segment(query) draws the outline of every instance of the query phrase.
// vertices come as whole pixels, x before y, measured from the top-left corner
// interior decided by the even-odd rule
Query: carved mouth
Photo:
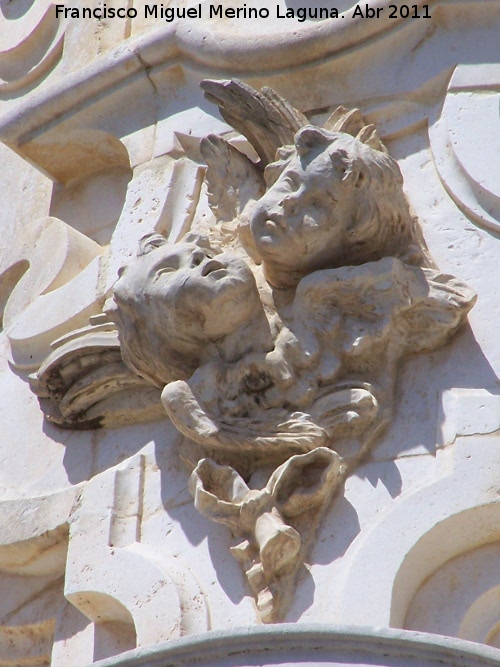
[[[263,244],[272,248],[273,245],[279,241],[281,242],[281,239],[284,235],[284,226],[279,222],[274,220],[266,219],[259,231],[256,235],[258,239],[259,244]]]
[[[273,219],[267,219],[264,226],[266,230],[270,231],[274,231],[282,229],[286,229],[286,224],[283,220],[277,219],[279,220]]]

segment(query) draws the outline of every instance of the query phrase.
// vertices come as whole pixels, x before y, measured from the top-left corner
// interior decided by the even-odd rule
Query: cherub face
[[[346,232],[355,217],[355,178],[349,168],[348,156],[343,147],[343,135],[338,134],[339,140],[332,143],[332,149],[321,145],[301,153],[300,149],[294,152],[276,181],[269,188],[264,196],[256,203],[249,216],[251,234],[257,251],[264,263],[268,277],[272,283],[273,275],[289,271],[304,275],[314,270],[333,266],[343,255]]]
[[[217,256],[193,244],[186,243],[174,245],[164,244],[152,247],[145,254],[138,257],[116,284],[115,293],[123,287],[141,292],[142,299],[151,312],[150,317],[157,319],[158,323],[166,332],[175,330],[181,337],[196,340],[215,340],[231,333],[251,317],[260,300],[253,275],[245,262],[235,257],[223,254]]]

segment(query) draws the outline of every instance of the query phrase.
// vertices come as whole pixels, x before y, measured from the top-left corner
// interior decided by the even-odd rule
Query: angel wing
[[[201,152],[207,163],[207,171],[206,176],[209,204],[218,222],[229,222],[236,218],[251,199],[257,200],[265,193],[265,185],[262,173],[251,160],[218,135],[210,135],[203,139],[200,146]]]
[[[329,336],[338,354],[347,355],[351,358],[373,355],[376,345],[385,340],[393,355],[401,356],[406,353],[432,350],[443,344],[452,337],[465,320],[476,299],[474,291],[458,280],[435,270],[408,265],[393,257],[386,257],[376,262],[319,271],[307,276],[299,283],[293,308],[297,322],[307,322],[306,327],[324,340]]]
[[[272,89],[265,87],[259,92],[238,80],[217,81],[211,80],[204,80],[200,84],[208,100],[218,105],[221,115],[230,125],[247,138],[261,159],[261,168],[275,160],[276,151],[282,146],[292,144],[295,133],[303,126],[309,124],[308,119],[299,111]]]
[[[200,150],[207,164],[206,180],[209,204],[216,218],[219,223],[235,220],[240,214],[249,201],[259,199],[265,192],[263,169],[268,163],[274,161],[277,150],[284,145],[291,144],[297,130],[308,122],[306,117],[270,88],[264,88],[259,92],[239,81],[217,81],[205,80],[201,85],[207,98],[218,105],[222,116],[232,127],[247,138],[261,160],[257,164],[220,136],[212,135],[202,140]]]
[[[285,146],[293,145],[296,132],[302,127],[311,124],[307,117],[271,88],[265,87],[258,91],[238,80],[205,80],[200,83],[207,99],[217,105],[224,120],[248,140],[260,159],[256,164],[221,137],[212,135],[202,141],[200,149],[207,163],[206,179],[210,206],[218,222],[230,221],[236,218],[251,199],[257,199],[266,191],[262,175],[264,167],[276,159],[277,151]],[[373,124],[367,124],[359,109],[347,109],[339,105],[323,125],[328,131],[348,133],[375,149],[388,153]]]
[[[44,362],[37,373],[30,378],[32,390],[38,397],[47,420],[64,428],[85,429],[118,426],[165,417],[160,398],[160,391],[129,370],[122,361],[117,332],[110,324],[91,326],[73,333],[60,343]]]

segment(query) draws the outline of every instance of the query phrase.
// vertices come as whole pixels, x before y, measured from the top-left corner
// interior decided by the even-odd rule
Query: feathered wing
[[[321,393],[308,410],[314,422],[322,427],[332,439],[347,434],[361,435],[366,429],[377,428],[389,418],[392,402],[393,383],[398,362],[404,355],[433,350],[447,342],[465,321],[468,312],[475,302],[475,293],[459,280],[434,270],[407,265],[396,258],[386,257],[381,260],[361,265],[318,271],[304,278],[298,285],[293,308],[295,315],[294,333],[300,342],[311,337],[316,341],[319,361],[314,368],[315,377],[321,382]],[[340,368],[338,375],[329,375],[329,368]]]
[[[276,151],[282,146],[292,144],[296,132],[302,127],[309,124],[308,119],[272,89],[265,87],[260,92],[237,80],[222,81],[204,80],[201,85],[207,99],[218,105],[222,116],[232,127],[247,138],[259,156],[263,167],[275,160]]]
[[[265,193],[265,185],[262,173],[250,159],[221,137],[217,135],[210,135],[202,140],[200,148],[207,165],[206,179],[209,205],[218,222],[229,222],[236,219],[249,201],[258,199]]]
[[[448,341],[465,321],[467,314],[474,304],[476,297],[474,291],[457,279],[433,270],[408,265],[395,258],[387,257],[375,262],[369,262],[359,266],[351,266],[318,271],[304,278],[298,286],[294,304],[295,317],[307,322],[306,327],[316,330],[323,338],[335,329],[332,345],[338,348],[338,353],[354,358],[363,355],[369,355],[372,347],[384,339],[394,354],[401,356],[406,353],[432,350]]]
[[[209,205],[218,223],[230,223],[240,217],[240,238],[245,238],[246,234],[242,224],[241,212],[249,202],[258,200],[266,191],[263,173],[264,167],[275,160],[277,151],[283,146],[293,144],[295,132],[308,123],[308,119],[271,88],[263,88],[260,92],[237,80],[227,81],[217,81],[207,80],[202,82],[201,86],[209,100],[218,105],[221,115],[232,127],[249,141],[259,158],[259,162],[254,162],[223,138],[216,135],[210,135],[202,140],[200,149],[207,165],[205,180],[207,187]],[[245,245],[251,254],[251,243],[249,239]]]
[[[218,222],[232,221],[238,216],[249,201],[261,197],[265,191],[265,184],[262,176],[264,167],[276,160],[277,151],[285,146],[293,145],[296,132],[310,123],[307,117],[271,88],[265,87],[258,91],[238,80],[206,80],[200,83],[207,99],[217,105],[224,120],[249,141],[259,158],[256,164],[221,137],[212,135],[202,140],[200,148],[207,164],[206,179],[210,206]],[[366,123],[359,109],[347,109],[339,105],[323,125],[328,131],[348,133],[375,149],[383,152],[387,151],[374,125]]]
[[[453,276],[441,273],[437,270],[425,268],[421,269],[414,267],[413,271],[417,276],[418,284],[412,295],[412,305],[402,315],[405,330],[406,348],[408,352],[430,351],[442,345],[446,344],[457,331],[466,321],[467,315],[475,303],[477,296],[473,289]]]

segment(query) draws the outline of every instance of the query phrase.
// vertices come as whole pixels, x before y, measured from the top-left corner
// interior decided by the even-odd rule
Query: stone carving
[[[492,130],[499,123],[495,97],[487,95],[485,91],[499,89],[499,76],[497,67],[492,64],[458,65],[449,82],[446,97],[439,116],[429,127],[429,139],[435,167],[443,185],[450,197],[465,216],[480,227],[498,234],[500,223],[500,193],[496,176],[500,166],[498,133]],[[475,159],[479,151],[485,157],[480,161]],[[462,121],[458,127],[458,117]]]
[[[43,75],[61,58],[66,26],[66,22],[59,19],[56,15],[52,2],[45,3],[32,3],[21,8],[17,7],[12,8],[9,3],[3,3],[0,7],[0,95],[18,90],[40,80]]]
[[[373,126],[366,126],[359,111],[336,110],[321,129],[307,124],[308,120],[270,89],[259,92],[235,82],[204,82],[208,96],[219,104],[223,117],[248,138],[260,159],[255,163],[220,137],[213,135],[202,141],[209,201],[218,221],[208,229],[194,219],[191,232],[175,245],[156,233],[142,239],[137,258],[122,270],[106,312],[118,327],[123,360],[132,371],[162,390],[162,402],[167,414],[185,438],[181,455],[193,470],[191,486],[197,508],[209,518],[229,526],[238,541],[232,553],[242,562],[263,621],[278,620],[287,608],[288,598],[329,499],[372,446],[392,416],[397,367],[403,355],[432,349],[447,342],[459,328],[476,299],[472,291],[453,277],[441,274],[433,264],[408,209],[397,163],[389,157]]]
[[[273,621],[286,605],[291,594],[297,567],[303,560],[315,532],[306,524],[311,518],[311,511],[323,511],[341,479],[342,465],[340,457],[333,451],[325,447],[319,447],[305,454],[292,456],[272,473],[266,485],[261,489],[250,489],[234,468],[217,464],[207,458],[200,461],[191,475],[191,490],[198,510],[212,520],[227,525],[239,541],[230,551],[241,562],[256,599],[257,608],[263,621]]]
[[[237,541],[231,552],[244,567],[262,621],[275,621],[283,615],[322,516],[334,494],[371,448],[392,417],[398,363],[404,355],[432,349],[449,341],[474,303],[474,293],[453,277],[441,274],[432,263],[404,196],[399,166],[388,154],[373,126],[367,126],[358,110],[337,109],[321,128],[309,124],[307,118],[268,88],[258,93],[240,82],[203,82],[207,96],[218,104],[225,120],[247,138],[255,152],[252,160],[218,134],[203,138],[192,159],[206,161],[205,185],[216,223],[206,223],[191,204],[167,236],[152,231],[141,240],[137,256],[121,270],[104,315],[92,316],[89,326],[58,339],[31,382],[49,420],[73,428],[93,428],[156,418],[165,412],[184,437],[181,455],[192,471],[191,487],[197,509],[210,519],[228,525]],[[179,171],[202,175],[201,167],[188,161]]]
[[[52,344],[53,350],[44,361],[36,374],[30,376],[31,389],[37,394],[41,406],[47,419],[61,427],[76,429],[86,429],[128,424],[160,418],[164,414],[157,389],[129,369],[122,361],[116,329],[104,315],[91,317],[91,324],[58,339]]]

